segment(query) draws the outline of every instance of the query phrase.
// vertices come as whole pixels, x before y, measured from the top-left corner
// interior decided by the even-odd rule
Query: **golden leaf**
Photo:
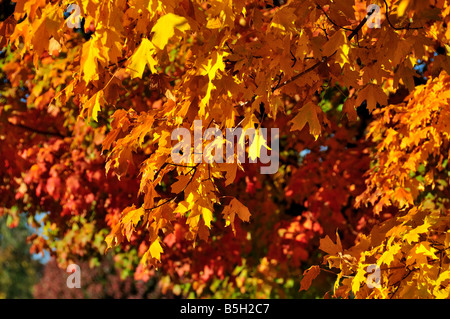
[[[293,123],[291,131],[296,130],[302,130],[306,123],[308,123],[310,133],[317,139],[321,132],[321,127],[317,116],[317,112],[321,109],[316,105],[311,102],[309,102],[303,106],[298,113],[289,123]]]

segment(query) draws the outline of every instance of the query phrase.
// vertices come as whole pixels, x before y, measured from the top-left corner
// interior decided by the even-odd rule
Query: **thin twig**
[[[180,192],[174,196],[155,206],[151,208],[145,209],[145,212],[151,211],[168,203],[174,200],[183,193],[185,189],[189,186],[193,179],[196,173],[197,169],[200,164],[199,162],[198,164],[193,167],[187,174],[190,174],[194,169],[194,171],[189,181],[188,182]],[[168,164],[170,163],[166,163],[164,164]]]
[[[226,45],[232,54],[234,54],[233,50],[231,48],[228,44],[229,43],[225,42]]]
[[[359,30],[361,30],[361,29],[367,21],[370,16],[375,12],[375,9],[374,9],[366,15],[359,24],[352,32],[348,37],[348,41],[350,41],[354,36],[358,34]]]
[[[293,59],[292,58],[293,62],[293,66],[292,64],[291,68],[294,67],[297,61],[296,57],[294,55],[290,49],[290,54],[292,55]],[[281,77],[280,78],[281,80]]]
[[[324,268],[321,268],[319,269],[324,271],[335,275],[338,276],[339,274],[332,271]],[[342,275],[342,277],[347,278],[354,278],[354,276]]]
[[[389,11],[390,11],[387,3],[386,0],[384,0],[384,2],[386,10],[386,19],[391,27],[395,30],[415,30],[424,28],[422,27],[410,27],[411,23],[407,23],[409,24],[405,27],[395,27],[391,22],[389,16]]]
[[[352,29],[340,26],[336,23],[328,16],[326,12],[320,5],[316,3],[317,8],[321,9],[323,13],[324,13],[327,19],[335,26],[341,29],[343,29],[349,31],[353,31]]]
[[[183,165],[172,163],[168,163],[166,164],[178,167],[189,168],[194,168],[197,166]]]

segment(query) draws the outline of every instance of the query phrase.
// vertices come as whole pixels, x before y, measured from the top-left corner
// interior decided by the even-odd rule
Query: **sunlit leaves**
[[[287,278],[291,273],[301,274],[322,253],[327,254],[323,266],[338,270],[334,294],[340,297],[403,297],[427,292],[437,297],[449,296],[447,290],[438,286],[447,284],[448,210],[449,79],[448,38],[448,4],[443,1],[385,1],[390,13],[381,5],[382,22],[380,28],[370,29],[364,21],[367,3],[359,1],[289,1],[278,8],[261,1],[143,1],[139,0],[81,1],[80,6],[85,25],[83,29],[70,28],[64,20],[64,5],[39,1],[17,1],[14,14],[0,25],[5,61],[0,62],[6,78],[1,91],[0,122],[1,177],[4,181],[2,204],[8,209],[15,200],[31,215],[40,209],[50,212],[48,231],[54,241],[60,256],[82,253],[94,247],[100,251],[105,249],[104,232],[110,232],[105,243],[131,270],[140,259],[138,278],[154,267],[162,267],[173,278],[187,280],[197,295],[204,294],[214,279],[216,292],[226,277],[242,295],[250,284],[260,296],[269,297],[279,277]],[[181,127],[198,142],[193,123],[201,119],[205,130],[278,128],[281,136],[280,170],[269,176],[257,173],[262,147],[268,149],[269,139],[239,140],[250,161],[243,163],[215,163],[213,154],[223,142],[207,140],[192,146],[185,152],[203,160],[198,162],[175,163],[170,155],[175,143],[170,133]],[[367,264],[381,266],[383,288],[371,291],[365,284]],[[312,284],[319,271],[315,265],[303,273],[302,292]],[[426,65],[424,72],[415,71],[418,63]],[[36,240],[36,247],[44,248],[43,241]]]
[[[392,204],[401,209],[398,215],[373,228],[369,237],[365,237],[361,240],[362,250],[355,247],[341,253],[333,249],[333,243],[326,238],[321,241],[321,247],[325,248],[330,255],[326,257],[330,267],[338,268],[342,276],[353,276],[351,290],[356,297],[364,298],[368,296],[374,298],[410,298],[414,297],[429,298],[448,298],[448,291],[442,283],[447,281],[446,272],[450,266],[447,258],[449,220],[448,215],[448,191],[445,186],[436,188],[435,182],[439,180],[444,185],[448,185],[448,170],[444,160],[449,157],[449,141],[448,126],[443,124],[448,118],[448,97],[444,95],[448,90],[448,74],[442,73],[439,78],[431,80],[424,86],[418,87],[404,104],[388,106],[381,111],[374,112],[379,115],[369,129],[369,134],[377,145],[377,151],[375,155],[375,166],[369,171],[368,188],[357,200],[375,204],[374,212],[379,214]],[[381,287],[372,290],[363,284],[363,273],[359,270],[354,274],[354,265],[370,262],[375,263],[381,268]],[[340,287],[334,294],[341,296],[348,296],[348,282],[336,283]],[[346,254],[350,255],[354,261],[347,266]]]

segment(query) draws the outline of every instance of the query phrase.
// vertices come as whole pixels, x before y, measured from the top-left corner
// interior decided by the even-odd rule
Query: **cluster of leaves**
[[[357,198],[356,203],[374,203],[374,213],[379,214],[386,207],[395,206],[400,210],[395,216],[373,227],[369,235],[360,235],[356,245],[348,249],[344,249],[339,239],[336,245],[328,237],[321,242],[321,248],[329,254],[325,261],[330,268],[336,268],[340,270],[335,286],[335,295],[347,297],[351,294],[359,298],[412,298],[421,297],[450,298],[450,266],[449,249],[450,239],[449,192],[450,172],[447,165],[450,158],[449,147],[449,134],[450,112],[448,100],[450,96],[450,76],[442,73],[438,78],[430,79],[427,84],[416,88],[408,101],[397,105],[391,105],[376,111],[378,118],[370,125],[369,135],[376,144],[373,167],[369,170],[368,189]],[[366,284],[367,267],[371,264],[375,264],[381,269],[380,289],[370,289]]]
[[[23,299],[33,297],[33,286],[37,283],[42,272],[43,266],[39,260],[33,259],[29,252],[30,246],[26,241],[28,236],[32,233],[31,229],[27,227],[25,221],[22,217],[14,227],[10,228],[15,221],[11,218],[4,216],[0,218],[0,299],[6,298],[10,299],[17,298]]]
[[[81,287],[78,289],[67,289],[67,279],[69,275],[65,270],[60,268],[55,260],[50,260],[44,267],[43,274],[38,283],[34,286],[33,297],[37,299],[107,299],[111,298],[116,299],[139,299],[160,298],[162,293],[157,289],[155,277],[146,282],[142,281],[134,281],[132,277],[122,278],[120,270],[115,267],[110,255],[101,259],[100,263],[94,267],[87,262],[77,262],[80,269],[80,281]]]
[[[413,1],[405,0],[379,1],[383,16],[381,28],[367,28],[366,1],[293,0],[278,6],[263,0],[233,1],[155,0],[73,1],[19,0],[1,24],[0,143],[0,212],[16,218],[18,211],[27,212],[31,226],[44,228],[43,235],[33,237],[33,251],[51,250],[61,266],[86,255],[94,260],[109,248],[125,274],[134,274],[135,279],[148,279],[160,271],[162,292],[196,296],[234,297],[239,296],[272,297],[296,296],[300,284],[297,279],[305,267],[320,261],[325,251],[327,266],[340,269],[334,291],[335,296],[377,297],[419,295],[445,296],[446,291],[439,288],[448,277],[448,213],[445,202],[447,143],[447,75],[450,71],[448,52],[450,8],[448,0]],[[172,162],[172,130],[182,127],[194,133],[194,120],[202,120],[203,128],[216,128],[225,135],[226,128],[280,128],[280,166],[276,175],[259,174],[260,163],[197,163],[192,159],[180,164]],[[383,271],[385,290],[368,290],[363,284],[368,263],[388,264]],[[83,21],[81,31],[68,27],[64,12],[71,3],[78,4]],[[249,159],[259,159],[261,147],[268,147],[272,140],[245,143]],[[218,140],[202,140],[201,149],[192,148],[191,155],[208,148],[220,149]],[[305,290],[320,269],[316,265],[307,272],[301,288]],[[423,62],[428,68],[420,75],[414,67]],[[421,77],[430,78],[426,86],[418,86]],[[365,139],[366,126],[375,117],[368,129],[370,140]],[[41,212],[47,213],[41,222],[35,218]],[[408,262],[409,249],[415,248]]]

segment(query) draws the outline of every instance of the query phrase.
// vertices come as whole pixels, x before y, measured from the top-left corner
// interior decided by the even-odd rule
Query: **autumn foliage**
[[[32,252],[51,251],[61,268],[76,260],[87,259],[92,265],[109,253],[123,273],[145,281],[157,278],[161,292],[188,297],[233,297],[280,298],[321,296],[351,298],[449,298],[450,294],[450,171],[448,167],[450,140],[450,31],[450,4],[448,0],[390,0],[380,1],[338,0],[243,1],[149,0],[76,1],[22,0],[12,3],[2,1],[0,79],[0,213],[9,215],[13,226],[20,212],[26,212],[30,225],[43,231],[31,237]],[[216,128],[225,134],[226,128],[279,128],[279,170],[274,174],[260,174],[261,161],[240,163],[175,163],[170,154],[176,142],[171,135],[176,128],[185,128],[194,134],[194,120],[202,120],[203,129]],[[370,288],[366,283],[369,264],[380,267],[380,288]],[[259,144],[246,143],[248,158],[261,160]],[[380,14],[380,27],[370,27],[375,14]],[[370,3],[377,4],[380,12],[366,11]],[[214,144],[216,140],[203,140],[203,149]],[[65,11],[75,3],[80,13]],[[275,140],[260,141],[264,148]]]

